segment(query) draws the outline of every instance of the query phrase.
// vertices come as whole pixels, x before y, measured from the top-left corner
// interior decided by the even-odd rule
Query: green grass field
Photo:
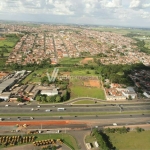
[[[62,58],[59,63],[62,64],[76,64],[80,63],[80,61],[84,58]]]
[[[95,70],[85,69],[83,70],[73,70],[71,73],[72,76],[78,76],[76,75],[81,76],[98,76],[96,75],[95,74]]]
[[[46,72],[50,73],[51,75],[53,68],[49,68],[47,69],[39,69],[33,72],[23,80],[22,81],[23,84],[26,84],[28,82],[37,83],[41,82],[41,77],[46,76]],[[33,76],[35,72],[36,76]]]
[[[95,104],[100,103],[102,102],[98,102],[94,103],[96,102],[93,100],[82,100],[72,103],[75,104]]]
[[[85,143],[92,143],[97,140],[93,137],[89,135],[88,134],[85,138]]]
[[[150,40],[144,40],[146,44],[145,47],[149,48],[150,50]]]
[[[0,47],[3,46],[10,47],[14,47],[16,43],[19,39],[19,37],[18,36],[14,36],[12,37],[6,37],[6,39],[4,40],[0,40]]]
[[[116,33],[120,34],[125,35],[129,33],[133,33],[137,34],[137,33],[141,35],[146,35],[144,36],[150,35],[150,30],[146,30],[134,29],[123,28],[119,28],[105,27],[101,27],[97,28],[92,28],[95,30],[105,32],[109,32]]]
[[[79,86],[74,86],[72,87],[71,88],[71,98],[84,97],[89,97],[96,98],[104,100],[105,98],[104,91],[102,89],[98,88],[83,87]]]
[[[103,90],[102,89],[102,88],[91,87],[87,87],[83,86],[83,81],[78,79],[73,79],[70,81],[71,85],[71,99],[79,97],[89,97],[96,98],[104,100],[105,99],[105,95]]]
[[[140,133],[138,133],[135,131],[131,131],[131,132],[124,134],[115,133],[111,133],[107,134],[110,138],[110,140],[112,143],[117,149],[118,150],[149,150],[150,148],[150,131],[144,131]]]

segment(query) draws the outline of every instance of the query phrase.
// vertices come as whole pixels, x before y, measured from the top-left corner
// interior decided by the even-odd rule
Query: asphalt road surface
[[[109,105],[92,106],[88,105],[84,106],[82,105],[76,106],[62,105],[56,106],[58,105],[51,106],[53,105],[41,105],[39,108],[38,105],[25,105],[21,106],[13,105],[6,106],[4,105],[0,105],[0,114],[20,114],[32,114],[36,113],[40,114],[45,113],[57,114],[70,113],[78,113],[95,112],[95,114],[98,112],[124,112],[141,111],[146,111],[150,110],[150,107],[149,103],[147,104],[140,104],[142,105],[136,104],[132,104],[134,105],[129,104],[125,104],[113,105],[115,104]],[[65,110],[63,111],[58,111],[58,108],[65,108]],[[48,112],[46,112],[47,109],[51,110]]]

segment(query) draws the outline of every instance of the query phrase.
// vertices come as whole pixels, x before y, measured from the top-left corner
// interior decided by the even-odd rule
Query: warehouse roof
[[[13,81],[17,80],[15,78],[12,78],[8,79],[5,81],[1,83],[0,84],[0,93],[4,92],[2,91],[4,90],[9,86],[15,82]]]

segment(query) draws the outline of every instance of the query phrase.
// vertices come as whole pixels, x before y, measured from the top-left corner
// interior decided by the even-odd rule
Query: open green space
[[[79,79],[73,79],[70,81],[71,87],[70,85],[71,91],[71,99],[79,97],[89,97],[96,98],[104,100],[105,99],[105,95],[103,89],[101,88],[91,87],[87,87],[83,86],[83,81]]]
[[[123,76],[124,74],[124,72],[118,72],[117,75]]]
[[[79,64],[80,62],[83,58],[62,58],[59,63],[62,64]]]
[[[53,69],[54,68],[46,68],[48,69],[43,68],[45,69],[40,69],[36,70],[33,72],[23,80],[22,81],[23,84],[27,84],[28,82],[33,83],[40,83],[41,81],[41,77],[46,76],[46,74],[47,72],[51,74],[51,73]]]
[[[0,50],[2,50],[2,47],[8,48],[13,48],[16,44],[18,41],[20,37],[21,36],[17,36],[16,34],[9,34],[4,37],[6,39],[4,40],[0,40]],[[7,49],[9,50],[11,49]]]
[[[72,103],[75,104],[93,104],[102,103],[100,102],[99,101],[95,103],[95,100],[82,100]]]
[[[71,98],[74,99],[72,98],[83,97],[89,97],[96,98],[104,100],[105,99],[105,95],[103,90],[99,88],[87,87],[76,86],[72,86],[71,89]]]
[[[85,143],[92,143],[96,141],[96,140],[93,136],[87,135],[85,138]]]
[[[145,47],[149,48],[150,50],[150,39],[148,40],[144,40],[145,42]]]
[[[98,76],[96,75],[95,74],[95,70],[88,69],[84,69],[82,70],[72,70],[71,75],[74,76]]]
[[[123,28],[119,28],[105,27],[100,27],[96,28],[92,28],[95,30],[103,32],[109,32],[116,33],[124,35],[129,34],[129,33],[141,35],[146,35],[144,36],[150,35],[150,30],[138,29]]]
[[[116,133],[107,133],[107,134],[110,138],[111,143],[112,141],[113,146],[115,146],[117,150],[149,150],[150,148],[150,131],[144,131],[139,133],[135,131],[132,131],[124,134]]]

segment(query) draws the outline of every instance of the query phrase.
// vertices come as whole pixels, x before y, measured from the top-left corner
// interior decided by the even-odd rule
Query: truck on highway
[[[117,126],[117,123],[113,123],[113,126]]]
[[[20,106],[25,105],[25,103],[19,103],[16,105]]]
[[[64,108],[57,108],[57,111],[64,111],[66,109]]]
[[[5,119],[1,118],[0,117],[0,121],[3,121]]]
[[[60,130],[47,130],[46,133],[60,133]]]

